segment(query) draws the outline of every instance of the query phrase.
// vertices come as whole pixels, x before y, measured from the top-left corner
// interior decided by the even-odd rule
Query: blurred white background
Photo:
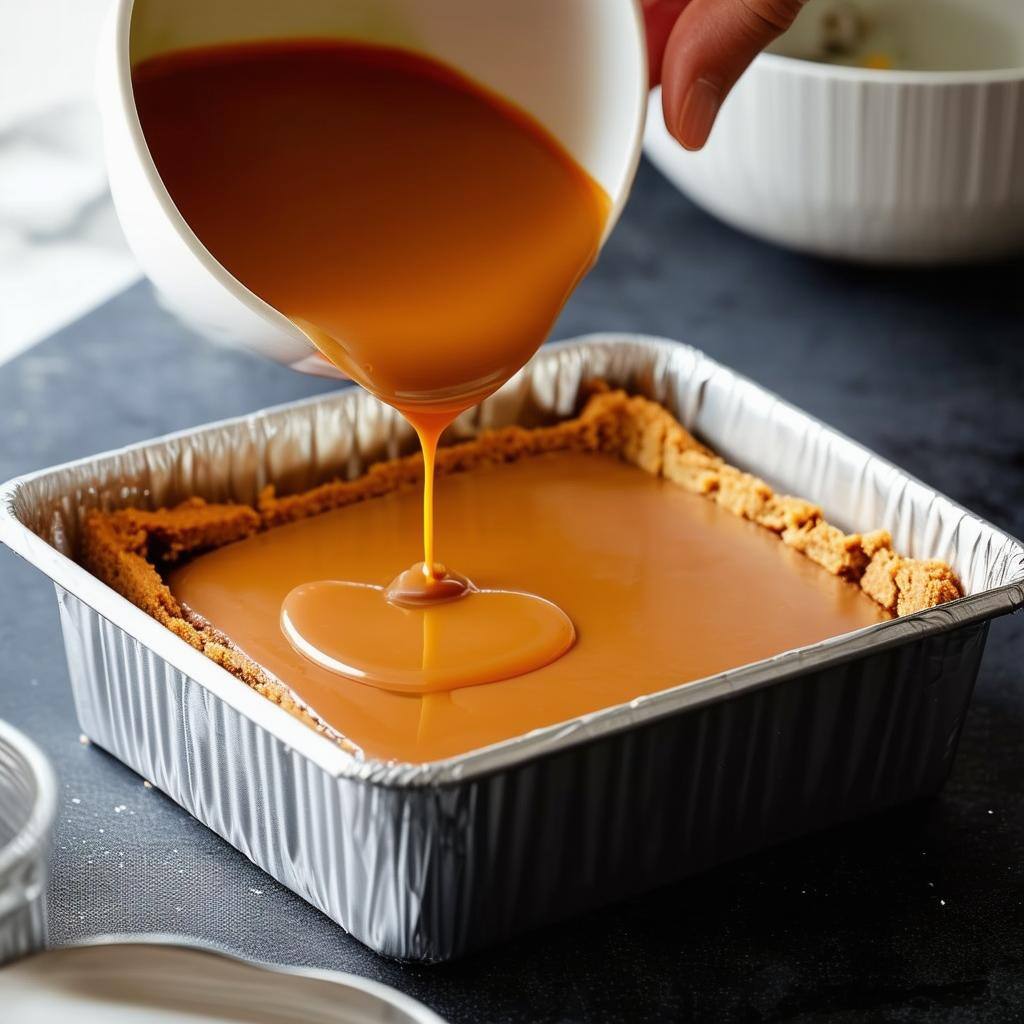
[[[98,120],[92,105],[93,67],[98,30],[112,0],[0,0],[0,363],[101,303],[140,275],[124,244],[107,192]]]

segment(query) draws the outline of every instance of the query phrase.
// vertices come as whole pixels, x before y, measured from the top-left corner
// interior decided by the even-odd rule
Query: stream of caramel
[[[304,655],[345,674],[391,687],[413,685],[406,660],[387,661],[396,605],[424,615],[423,606],[463,600],[462,615],[495,620],[492,651],[482,652],[471,642],[442,644],[432,664],[419,669],[420,690],[500,677],[543,665],[572,646],[572,624],[556,606],[513,588],[502,600],[484,596],[462,575],[449,571],[434,557],[433,464],[439,436],[456,415],[493,392],[524,364],[543,341],[570,292],[596,257],[611,205],[607,195],[540,125],[511,105],[434,61],[402,51],[333,40],[241,44],[173,53],[149,59],[133,69],[135,101],[147,143],[172,200],[203,244],[236,278],[299,326],[326,358],[409,419],[421,440],[426,467],[422,523],[423,557],[379,592],[342,591],[315,568],[283,610],[282,627]],[[323,648],[341,603],[382,640],[376,678],[354,668],[355,653]],[[527,622],[535,622],[529,644],[522,641]],[[509,582],[534,588],[526,575]],[[406,538],[390,538],[396,552]]]

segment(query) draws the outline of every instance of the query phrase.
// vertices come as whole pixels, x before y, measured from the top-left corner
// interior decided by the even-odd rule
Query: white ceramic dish
[[[97,86],[111,190],[126,237],[144,271],[156,285],[167,305],[206,336],[241,347],[307,372],[338,376],[293,323],[241,284],[214,259],[178,213],[157,172],[145,142],[132,95],[132,64],[159,53],[220,42],[269,38],[338,37],[408,48],[443,61],[520,106],[546,127],[605,189],[614,203],[606,231],[611,230],[628,195],[640,153],[648,89],[645,40],[638,0],[463,0],[237,0],[116,0],[99,47]]]
[[[1024,246],[1024,7],[1012,0],[860,0],[894,19],[899,15],[910,65],[955,70],[874,70],[812,62],[798,57],[812,49],[823,0],[811,0],[792,30],[769,52],[758,58],[725,103],[708,144],[700,153],[687,153],[667,134],[656,98],[650,104],[645,146],[649,158],[689,197],[727,223],[765,239],[809,253],[862,261],[925,264],[999,257]]]
[[[47,863],[56,805],[57,783],[52,767],[36,745],[6,722],[0,720],[0,964],[41,947],[46,939],[46,897]]]
[[[186,1021],[197,1024],[444,1024],[443,1020],[419,1002],[380,983],[338,972],[260,964],[242,960],[228,953],[179,938],[162,936],[100,938],[86,945],[52,950],[20,961],[0,972],[0,988],[3,992],[4,1020],[51,1024],[161,1024]]]

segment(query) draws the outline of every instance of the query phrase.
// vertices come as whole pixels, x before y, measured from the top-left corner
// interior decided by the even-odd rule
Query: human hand
[[[758,53],[790,26],[806,0],[642,0],[647,34],[651,86],[661,84],[663,111],[668,130],[686,149],[697,150],[704,145],[723,100],[742,73]]]

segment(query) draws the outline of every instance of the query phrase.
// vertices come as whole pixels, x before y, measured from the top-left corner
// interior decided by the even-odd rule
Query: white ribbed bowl
[[[862,261],[925,264],[999,257],[1024,246],[1024,69],[944,72],[881,71],[828,65],[765,53],[756,60],[725,103],[705,150],[687,153],[668,135],[657,98],[650,102],[644,150],[653,163],[690,198],[727,223],[762,238],[805,252]]]

